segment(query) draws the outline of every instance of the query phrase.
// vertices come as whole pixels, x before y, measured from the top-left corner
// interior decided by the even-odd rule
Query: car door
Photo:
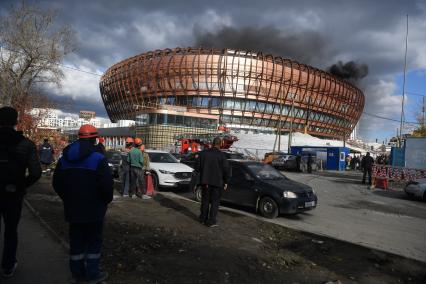
[[[232,164],[232,174],[228,186],[228,190],[224,192],[223,200],[240,205],[253,206],[257,197],[257,193],[254,188],[254,178],[246,171],[244,167],[238,164]]]

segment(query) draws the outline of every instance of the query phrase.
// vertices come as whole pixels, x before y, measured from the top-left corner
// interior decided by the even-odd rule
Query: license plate
[[[314,207],[315,205],[315,201],[310,201],[312,202],[305,202],[305,207]]]

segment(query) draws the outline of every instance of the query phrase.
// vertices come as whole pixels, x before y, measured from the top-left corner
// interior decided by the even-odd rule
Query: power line
[[[400,122],[400,120],[390,118],[382,116],[369,113],[365,112],[362,113],[364,114],[381,119],[395,122]],[[418,125],[421,123],[415,122],[406,121],[405,123],[410,124],[414,124]]]
[[[411,95],[423,97],[426,97],[426,94],[422,94],[414,92],[405,92],[406,94]]]

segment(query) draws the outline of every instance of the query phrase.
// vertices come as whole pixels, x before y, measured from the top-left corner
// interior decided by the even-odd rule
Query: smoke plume
[[[356,82],[365,77],[368,75],[368,66],[365,64],[359,64],[353,61],[351,61],[344,63],[340,60],[339,62],[327,68],[327,71],[332,74],[341,78],[349,81]]]
[[[226,48],[247,50],[248,51],[260,51],[266,54],[288,58],[310,65],[317,64],[324,58],[328,56],[328,48],[324,39],[319,33],[312,31],[303,31],[294,33],[283,31],[271,26],[261,27],[249,27],[237,28],[225,26],[214,32],[205,31],[197,26],[194,26],[195,45],[210,48],[217,48],[221,49]]]

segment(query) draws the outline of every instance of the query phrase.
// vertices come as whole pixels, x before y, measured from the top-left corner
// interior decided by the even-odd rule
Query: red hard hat
[[[78,137],[81,139],[88,138],[94,138],[98,137],[98,133],[97,130],[94,126],[89,124],[86,124],[81,126],[78,133]]]
[[[136,138],[135,137],[134,142],[136,145],[141,145],[142,143],[142,139],[138,138]]]
[[[105,141],[105,139],[101,137],[99,139],[98,137],[98,142],[103,144]]]
[[[132,137],[128,137],[127,139],[126,137],[126,143],[134,143],[134,139]]]

